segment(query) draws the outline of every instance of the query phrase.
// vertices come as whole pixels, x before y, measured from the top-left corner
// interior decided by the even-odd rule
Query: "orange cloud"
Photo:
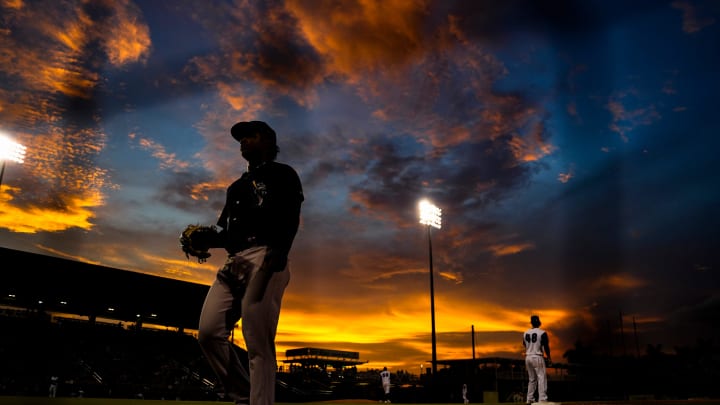
[[[110,18],[104,23],[105,29],[100,31],[104,41],[103,46],[111,64],[115,66],[121,66],[126,64],[145,60],[149,55],[151,47],[151,40],[148,26],[140,18],[141,14],[139,9],[129,0],[109,1],[105,4],[112,10]]]
[[[558,174],[558,180],[562,183],[567,183],[570,179],[574,177],[574,164],[573,166],[572,164],[567,173],[562,173]]]
[[[2,6],[7,8],[14,9],[18,10],[24,7],[24,1],[22,0],[3,0],[2,2]]]
[[[265,95],[261,93],[252,93],[235,85],[231,85],[227,83],[221,82],[216,84],[218,91],[219,97],[235,111],[242,113],[245,116],[251,117],[256,116],[266,108],[267,101]]]
[[[71,228],[91,229],[96,208],[104,204],[103,188],[115,186],[109,182],[107,171],[95,165],[95,158],[105,147],[105,134],[90,125],[78,130],[73,121],[64,118],[67,103],[58,102],[58,98],[89,98],[100,79],[101,63],[93,63],[94,46],[98,44],[106,51],[112,63],[122,64],[141,59],[149,48],[148,29],[137,23],[139,12],[129,1],[113,2],[98,2],[97,6],[106,8],[102,24],[92,18],[82,3],[58,1],[46,4],[41,8],[28,7],[22,2],[3,2],[3,11],[10,28],[3,34],[4,52],[0,53],[0,71],[11,79],[12,85],[0,91],[0,110],[8,128],[14,128],[14,136],[29,148],[25,164],[19,169],[23,173],[17,178],[21,188],[3,187],[2,203],[5,208],[0,225],[16,232],[33,233],[44,231],[56,232]],[[94,120],[93,111],[87,111],[87,119]],[[22,128],[32,128],[32,133],[23,133]]]
[[[492,252],[494,256],[504,256],[516,254],[530,249],[534,249],[535,245],[532,243],[521,243],[517,244],[499,244],[491,245],[488,249]]]
[[[611,130],[620,134],[621,138],[624,142],[629,142],[628,133],[634,130],[637,126],[642,125],[648,126],[657,121],[661,118],[654,105],[652,105],[632,110],[627,110],[622,101],[632,93],[621,93],[612,97],[607,103],[606,108],[612,113],[612,121],[609,127]]]
[[[682,0],[676,0],[671,3],[671,6],[682,11],[682,28],[685,33],[694,33],[699,31],[706,27],[715,24],[715,19],[711,17],[704,17],[700,16],[696,7],[688,1]]]
[[[105,204],[103,190],[114,187],[108,180],[107,171],[94,165],[94,156],[103,149],[105,140],[104,134],[95,132],[91,128],[74,132],[70,126],[64,129],[51,128],[45,133],[30,135],[22,133],[15,134],[15,138],[22,144],[28,146],[24,164],[15,166],[19,174],[16,179],[18,186],[14,183],[3,185],[0,203],[4,206],[0,219],[0,226],[21,233],[35,233],[43,231],[57,232],[71,228],[91,229],[96,208]]]
[[[179,255],[177,259],[165,257],[157,255],[151,255],[144,252],[139,252],[149,265],[148,268],[160,269],[160,272],[155,271],[151,272],[147,271],[140,271],[146,274],[155,275],[201,284],[207,285],[211,284],[214,278],[216,269],[215,267],[201,264],[192,258],[188,259]],[[132,266],[132,262],[127,262],[124,267]]]
[[[103,265],[100,262],[88,259],[84,257],[74,255],[70,255],[66,253],[50,247],[42,245],[36,245],[37,248],[44,251],[49,253],[52,255],[80,262],[96,265]]]
[[[647,285],[647,281],[638,278],[629,273],[621,273],[617,274],[609,275],[599,278],[592,282],[592,289],[605,289],[622,290],[638,288]]]
[[[152,140],[146,138],[142,138],[138,140],[141,147],[147,150],[151,151],[153,157],[159,160],[161,169],[172,169],[175,171],[180,171],[190,167],[190,163],[184,161],[178,160],[175,154],[167,152],[163,146]]]
[[[19,207],[12,204],[13,199],[12,193],[22,193],[21,189],[7,186],[3,184],[0,190],[0,227],[19,233],[35,233],[43,231],[56,232],[75,227],[85,229],[91,229],[94,225],[89,221],[96,216],[92,208],[102,205],[102,196],[98,194],[87,194],[83,197],[70,197],[65,199],[65,206],[61,209],[36,206],[27,206]]]
[[[331,71],[346,77],[352,82],[359,80],[358,74],[362,72],[386,70],[390,66],[404,64],[423,50],[422,30],[427,4],[425,0],[391,0],[385,1],[361,0],[338,7],[334,2],[307,2],[296,0],[289,0],[284,7],[297,18],[299,29],[309,44],[327,60]]]
[[[91,47],[98,43],[105,51],[111,64],[120,65],[139,60],[147,56],[150,46],[149,28],[139,22],[139,11],[129,1],[115,2],[108,1],[103,4],[109,17],[101,22],[93,20],[80,2],[56,2],[44,4],[42,8],[25,7],[21,1],[3,3],[11,23],[10,29],[3,39],[6,44],[5,50],[0,57],[0,71],[18,79],[25,91],[32,90],[51,93],[56,92],[69,96],[87,98],[100,79],[100,74],[87,68],[89,58],[93,51]],[[32,97],[48,98],[51,94],[36,94]],[[28,103],[29,108],[36,108],[41,103]],[[15,36],[14,27],[23,27]]]
[[[529,162],[536,161],[550,154],[555,150],[554,146],[543,139],[544,128],[541,123],[535,123],[532,127],[532,129],[528,135],[524,137],[517,136],[513,136],[509,142],[514,155],[519,162]]]

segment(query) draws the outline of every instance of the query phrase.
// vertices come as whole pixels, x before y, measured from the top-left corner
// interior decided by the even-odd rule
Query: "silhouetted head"
[[[530,322],[532,326],[536,328],[540,326],[541,326],[541,322],[539,316],[535,315],[532,315],[530,319]]]
[[[243,155],[248,161],[265,160],[275,160],[279,149],[277,145],[277,139],[275,131],[266,123],[262,121],[243,121],[233,125],[230,132],[233,138],[241,143],[241,148]],[[246,146],[245,141],[251,139],[257,139],[256,142]]]

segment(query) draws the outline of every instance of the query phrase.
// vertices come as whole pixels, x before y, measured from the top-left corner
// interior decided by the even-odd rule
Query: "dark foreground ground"
[[[88,398],[55,398],[33,397],[0,397],[0,405],[167,405],[171,404],[180,405],[211,405],[230,404],[229,402],[195,401],[156,400],[126,399]],[[549,402],[548,405],[720,405],[720,400],[696,399],[698,400],[653,400],[631,401],[586,401],[562,402]],[[277,405],[366,405],[375,404],[375,401],[365,400],[337,400],[333,401],[292,403],[277,403]],[[453,404],[402,404],[405,405],[455,405]]]

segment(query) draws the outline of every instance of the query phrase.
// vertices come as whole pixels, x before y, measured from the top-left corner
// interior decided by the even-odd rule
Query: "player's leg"
[[[288,267],[282,272],[261,273],[257,271],[262,263],[267,249],[262,248],[248,256],[249,260],[257,264],[249,283],[247,293],[242,301],[243,311],[242,331],[247,346],[249,361],[251,386],[250,395],[250,403],[254,405],[274,405],[275,399],[275,387],[277,366],[275,348],[275,339],[283,295],[290,278],[290,271]]]
[[[541,357],[537,369],[538,390],[539,402],[546,402],[548,398],[547,393],[547,380],[545,363]]]
[[[535,401],[534,398],[535,392],[537,388],[537,376],[535,364],[534,360],[534,356],[527,356],[526,359],[526,367],[528,374],[529,379],[528,383],[528,387],[526,399],[526,403],[532,403]]]
[[[241,398],[247,398],[249,390],[249,375],[228,338],[232,330],[240,317],[240,309],[239,300],[228,283],[220,279],[216,279],[209,290],[201,311],[198,333],[198,341],[205,357],[218,378],[226,394],[234,400]]]

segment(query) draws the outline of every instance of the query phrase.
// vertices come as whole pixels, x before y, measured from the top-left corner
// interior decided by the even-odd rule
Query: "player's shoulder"
[[[274,161],[268,165],[270,169],[274,175],[279,176],[286,179],[293,179],[299,182],[299,176],[297,172],[293,167],[288,164],[280,162]]]
[[[275,170],[289,172],[296,173],[296,170],[290,165],[289,164],[277,161],[272,161],[268,166],[274,169]]]

